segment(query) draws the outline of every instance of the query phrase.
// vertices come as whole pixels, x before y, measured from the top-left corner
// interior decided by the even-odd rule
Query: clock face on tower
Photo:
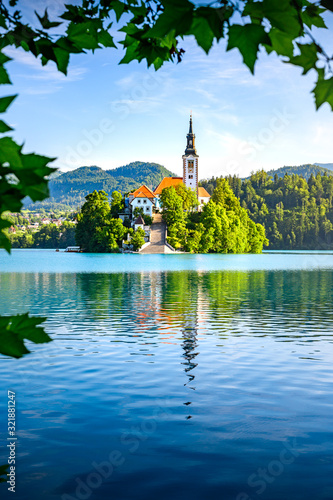
[[[189,173],[193,173],[193,167],[189,167],[188,170]]]
[[[189,143],[190,146],[192,146],[192,140],[190,140]]]

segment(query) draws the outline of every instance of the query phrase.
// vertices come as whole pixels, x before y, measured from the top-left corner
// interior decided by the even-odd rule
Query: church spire
[[[192,125],[192,112],[190,115],[190,121],[189,130],[189,134],[193,134]]]
[[[189,128],[189,132],[187,135],[187,143],[185,151],[185,155],[196,155],[195,142],[195,134],[193,133],[192,114],[190,116]]]

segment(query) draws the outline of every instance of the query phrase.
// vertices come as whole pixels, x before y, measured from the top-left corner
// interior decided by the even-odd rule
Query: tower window
[[[193,179],[193,175],[189,175],[189,179]]]

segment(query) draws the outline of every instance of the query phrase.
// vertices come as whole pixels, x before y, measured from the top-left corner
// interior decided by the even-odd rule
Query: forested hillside
[[[248,209],[250,216],[255,222],[263,224],[266,230],[266,235],[270,242],[269,249],[333,249],[333,176],[319,172],[315,176],[311,174],[308,180],[297,174],[285,174],[283,178],[275,175],[273,179],[266,171],[262,170],[252,174],[249,179],[242,180],[236,176],[227,178],[230,185],[236,195],[240,200],[241,206]],[[212,179],[201,183],[208,191],[212,193],[212,186],[216,185],[217,179]]]
[[[164,177],[175,175],[160,164],[141,162],[137,161],[121,167],[111,170],[104,170],[96,166],[85,167],[81,167],[72,171],[63,173],[57,177],[51,179],[49,183],[51,197],[42,202],[32,204],[28,198],[24,207],[38,209],[42,207],[48,210],[63,209],[61,210],[74,209],[81,206],[85,201],[85,196],[95,190],[103,190],[110,195],[115,190],[125,193],[134,190],[144,183],[151,188],[155,188]]]
[[[291,175],[296,174],[303,177],[308,180],[312,174],[315,176],[319,173],[324,174],[325,172],[329,175],[333,175],[332,170],[328,167],[323,166],[325,165],[309,164],[298,166],[285,166],[280,168],[276,170],[271,170],[266,172],[273,177],[276,175],[279,177],[284,177],[285,174]],[[326,164],[329,165],[331,164]]]

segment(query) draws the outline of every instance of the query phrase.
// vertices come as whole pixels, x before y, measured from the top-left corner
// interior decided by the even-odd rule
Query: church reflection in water
[[[320,316],[320,325],[331,324],[331,307],[326,307],[333,288],[333,273],[324,274],[319,270],[297,272],[289,271],[213,271],[209,272],[187,271],[127,273],[53,273],[33,274],[6,273],[2,275],[1,284],[2,293],[11,301],[13,310],[23,313],[20,295],[12,292],[18,288],[34,292],[29,295],[30,311],[38,310],[39,314],[48,316],[49,331],[60,335],[59,324],[74,339],[76,335],[81,335],[85,341],[95,342],[98,335],[109,338],[113,348],[122,341],[138,351],[134,354],[150,357],[149,362],[155,363],[162,346],[170,345],[172,363],[178,358],[185,376],[183,383],[188,390],[183,403],[190,407],[192,400],[190,393],[196,389],[200,348],[200,342],[209,334],[226,342],[235,337],[270,335],[275,341],[299,341],[299,317],[305,318],[311,326],[311,341],[321,338],[325,329],[318,327],[318,304],[323,304]],[[52,310],[57,312],[53,317]]]

